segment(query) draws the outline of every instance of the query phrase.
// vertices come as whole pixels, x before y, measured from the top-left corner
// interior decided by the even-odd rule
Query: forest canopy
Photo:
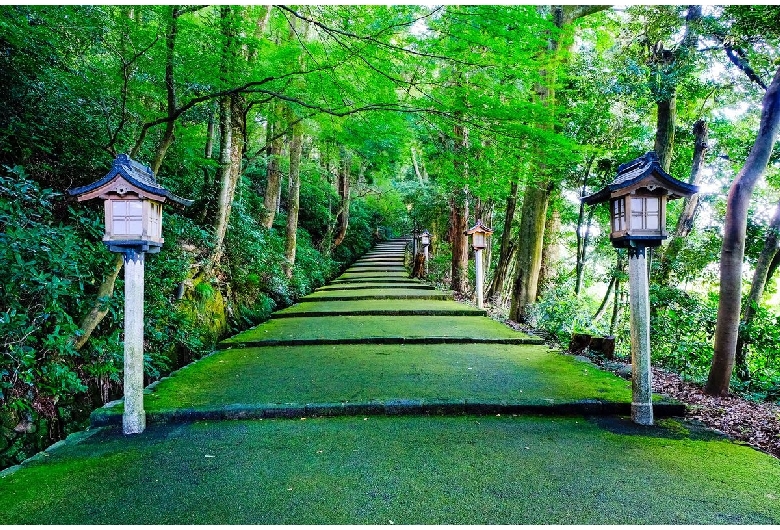
[[[66,192],[104,176],[119,153],[149,165],[163,186],[195,202],[190,209],[165,211],[164,248],[147,261],[145,372],[148,383],[213,350],[218,339],[253,325],[330,280],[377,241],[426,227],[432,235],[429,281],[471,297],[474,290],[474,261],[463,231],[480,220],[495,230],[483,255],[489,303],[496,314],[534,328],[566,346],[574,333],[616,337],[616,356],[629,356],[626,254],[609,243],[609,211],[579,202],[614,179],[618,166],[654,150],[665,172],[702,189],[694,198],[668,203],[669,240],[650,255],[652,362],[721,395],[735,391],[753,399],[777,400],[780,395],[780,299],[777,270],[780,263],[780,151],[776,144],[780,106],[780,9],[774,6],[540,6],[526,5],[430,6],[112,6],[0,6],[0,429],[0,469],[83,427],[90,410],[122,395],[122,258],[102,246],[103,218],[99,205],[77,204]]]

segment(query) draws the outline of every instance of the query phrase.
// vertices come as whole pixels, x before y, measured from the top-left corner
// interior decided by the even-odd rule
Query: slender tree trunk
[[[296,257],[297,231],[299,208],[300,184],[300,168],[303,136],[302,129],[302,125],[299,123],[292,126],[292,134],[290,148],[290,166],[289,170],[290,188],[288,200],[286,234],[285,260],[284,265],[284,272],[287,278],[291,278]]]
[[[337,184],[340,201],[339,211],[336,222],[336,236],[332,245],[334,249],[342,243],[347,233],[349,220],[350,198],[350,174],[351,160],[349,154],[342,148],[341,157],[341,166],[338,172],[338,179]]]
[[[776,73],[763,99],[760,126],[756,140],[742,169],[731,186],[728,196],[720,268],[720,294],[714,348],[714,356],[705,390],[710,395],[727,395],[734,365],[741,307],[741,293],[742,269],[749,202],[755,185],[764,173],[780,128],[780,68]]]
[[[72,337],[74,348],[78,351],[86,344],[94,330],[107,314],[111,305],[104,300],[113,296],[115,282],[124,262],[124,258],[121,253],[117,253],[114,258],[111,270],[105,278],[98,290],[95,304],[89,312],[84,317],[80,323],[79,328],[81,331],[81,335]]]
[[[575,290],[575,297],[579,297],[582,289],[584,274],[585,264],[587,257],[587,251],[590,240],[590,229],[592,225],[592,221],[594,209],[590,208],[588,212],[586,221],[584,227],[584,232],[581,238],[581,242],[578,246],[578,251],[576,271]]]
[[[494,274],[486,293],[486,298],[500,298],[500,293],[503,292],[511,257],[509,252],[512,239],[511,231],[518,197],[518,183],[513,181],[510,186],[510,193],[507,198],[504,222],[501,241],[499,257]]]
[[[174,141],[176,102],[174,70],[175,58],[175,47],[178,30],[178,23],[177,6],[170,6],[171,16],[166,34],[166,53],[165,74],[166,96],[166,108],[168,117],[168,121],[165,125],[165,129],[151,165],[152,171],[156,174],[159,170],[169,147]]]
[[[590,224],[592,217],[592,211],[588,217],[588,224],[587,229],[583,232],[583,226],[585,219],[585,204],[580,200],[577,228],[575,234],[577,243],[575,272],[576,276],[575,291],[575,297],[579,297],[581,286],[584,267],[585,249],[587,245],[587,236],[589,233]],[[587,192],[588,181],[593,163],[596,157],[593,154],[587,161],[585,170],[582,181],[580,196],[584,197]]]
[[[269,229],[272,227],[279,206],[278,202],[282,184],[282,176],[280,170],[280,158],[282,146],[281,131],[281,121],[278,115],[277,108],[280,103],[271,103],[269,110],[266,139],[267,145],[267,183],[264,198],[265,213],[262,222],[263,226]]]
[[[603,299],[596,313],[592,318],[593,322],[597,322],[603,315],[606,309],[609,299],[617,280],[617,276],[612,276],[608,285],[607,290]]]
[[[224,240],[226,235],[238,178],[241,170],[242,137],[239,133],[241,125],[239,121],[243,116],[235,101],[236,97],[229,96],[222,99],[221,106],[220,127],[222,132],[218,175],[218,180],[220,187],[217,205],[217,214],[214,224],[214,249],[208,259],[205,271],[207,276],[211,274],[212,269],[217,266],[221,259],[224,248]]]
[[[679,216],[673,238],[662,255],[659,266],[658,281],[663,284],[668,284],[670,275],[678,255],[684,244],[684,238],[688,236],[692,230],[699,203],[699,195],[695,194],[684,199],[683,210]],[[706,121],[700,120],[694,124],[693,130],[695,138],[694,152],[691,173],[687,183],[697,185],[701,179],[704,160],[708,146],[708,129]]]
[[[777,205],[772,219],[768,227],[764,246],[757,260],[749,294],[744,312],[741,329],[745,329],[751,323],[760,304],[769,276],[769,271],[772,263],[776,258],[780,249],[780,200]],[[748,341],[743,332],[739,333],[736,350],[736,364],[738,377],[744,381],[749,380],[750,374],[746,360]]]

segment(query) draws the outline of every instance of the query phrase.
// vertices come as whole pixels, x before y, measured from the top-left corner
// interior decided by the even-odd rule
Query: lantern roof
[[[128,154],[119,154],[114,161],[111,170],[102,178],[90,184],[69,190],[70,195],[79,196],[92,195],[79,200],[97,197],[103,189],[108,190],[115,181],[121,178],[132,186],[149,194],[161,202],[169,201],[176,206],[185,207],[190,206],[194,201],[179,197],[157,183],[154,173],[151,168],[131,159]]]
[[[669,199],[676,199],[690,196],[698,192],[698,186],[692,185],[676,179],[663,170],[655,152],[651,151],[644,155],[619,166],[617,175],[614,181],[598,192],[581,198],[583,202],[590,205],[608,201],[617,192],[624,190],[630,190],[644,187],[652,191],[657,188],[662,188]]]
[[[469,229],[464,232],[464,235],[470,235],[476,233],[491,233],[495,230],[487,227],[483,224],[481,219],[478,219],[475,225]]]

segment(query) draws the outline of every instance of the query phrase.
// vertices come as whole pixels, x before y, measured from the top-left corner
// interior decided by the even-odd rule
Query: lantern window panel
[[[631,197],[631,229],[642,231],[656,231],[660,230],[660,201],[659,197]]]
[[[626,229],[626,219],[625,204],[623,198],[620,198],[612,201],[612,218],[613,232],[622,231]]]
[[[148,202],[149,210],[149,215],[148,222],[149,220],[148,234],[153,239],[159,239],[161,236],[162,208],[162,204],[155,202]]]
[[[135,235],[140,236],[143,232],[143,203],[139,200],[112,200],[112,229],[114,235]]]

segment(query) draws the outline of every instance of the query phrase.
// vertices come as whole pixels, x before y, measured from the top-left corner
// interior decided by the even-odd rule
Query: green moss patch
[[[210,422],[152,427],[142,434],[127,438],[110,429],[78,444],[64,447],[45,459],[0,479],[0,524],[180,524],[774,524],[780,524],[780,467],[777,460],[749,448],[721,440],[703,441],[665,435],[665,429],[656,428],[652,436],[614,434],[583,418],[475,417],[388,417]]]
[[[344,315],[353,314],[402,315],[442,315],[481,316],[485,315],[485,311],[449,300],[416,300],[414,304],[410,304],[407,300],[397,300],[390,299],[386,300],[321,301],[301,302],[274,313],[271,318],[286,318],[290,315],[299,316],[304,316],[308,313],[312,315]]]
[[[484,345],[448,345],[350,346],[269,347],[226,350],[200,360],[180,370],[170,377],[161,381],[145,398],[146,409],[150,412],[198,407],[220,407],[232,404],[367,402],[393,399],[440,399],[449,401],[533,403],[544,404],[568,403],[584,400],[631,403],[630,382],[568,356],[557,354],[542,346]]]
[[[356,300],[375,299],[379,300],[386,299],[420,299],[443,300],[450,300],[454,297],[451,292],[415,288],[391,289],[376,288],[378,289],[368,289],[357,292],[334,290],[327,290],[317,291],[302,298],[302,300],[328,299],[331,300]]]
[[[480,339],[491,339],[529,337],[524,334],[485,317],[464,317],[434,316],[422,318],[411,316],[386,317],[376,316],[337,316],[332,317],[306,317],[282,319],[273,319],[224,341],[223,344],[240,343],[271,339],[342,339],[384,337],[423,338],[448,337],[458,337]]]

